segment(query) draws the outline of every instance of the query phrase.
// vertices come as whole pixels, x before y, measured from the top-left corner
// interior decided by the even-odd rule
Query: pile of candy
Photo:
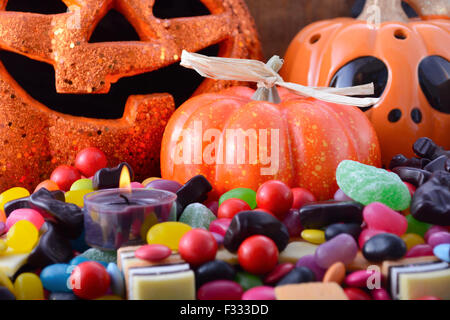
[[[142,183],[132,182],[132,188],[154,188],[176,193],[176,221],[154,222],[145,231],[146,245],[120,247],[117,251],[106,251],[89,247],[84,240],[83,196],[95,190],[118,187],[120,173],[125,165],[133,177],[132,168],[124,162],[115,168],[106,168],[106,158],[100,150],[91,148],[80,151],[74,167],[61,166],[31,194],[23,188],[12,188],[0,194],[0,208],[3,215],[0,219],[0,299],[40,299],[63,300],[88,299],[240,299],[244,300],[305,299],[383,300],[392,299],[450,299],[450,151],[443,150],[428,139],[422,138],[415,143],[414,150],[419,158],[408,159],[401,155],[394,157],[388,171],[348,160],[341,162],[336,172],[339,189],[332,200],[318,203],[313,194],[302,188],[291,189],[281,181],[267,181],[256,191],[245,188],[233,189],[222,195],[218,201],[207,199],[212,187],[203,176],[195,176],[184,185],[159,178],[149,178]]]

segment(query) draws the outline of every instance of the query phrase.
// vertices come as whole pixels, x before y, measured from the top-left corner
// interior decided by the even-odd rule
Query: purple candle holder
[[[132,191],[125,189],[106,189],[95,191],[84,196],[84,216],[85,238],[87,244],[91,246],[104,250],[116,250],[123,246],[137,245],[145,242],[147,232],[151,226],[159,222],[172,221],[176,221],[176,207],[175,202],[177,197],[174,193],[162,190],[150,189],[132,189]]]

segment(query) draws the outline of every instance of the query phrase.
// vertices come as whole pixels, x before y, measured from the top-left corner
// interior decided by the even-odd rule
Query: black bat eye
[[[7,2],[6,10],[8,11],[25,12],[45,14],[56,14],[63,13],[67,12],[67,8],[63,1],[59,0],[47,0],[43,1],[29,0],[12,0]]]
[[[432,107],[438,111],[448,114],[450,114],[450,65],[449,61],[442,57],[438,56],[429,56],[421,61],[418,72],[419,74],[419,83],[428,101]]]
[[[200,0],[156,0],[153,7],[153,13],[155,17],[162,19],[167,19],[185,17],[192,17],[197,16],[208,15],[211,13]]]
[[[370,83],[374,83],[375,89],[375,94],[367,97],[380,97],[383,93],[388,80],[388,70],[384,62],[372,56],[367,56],[358,58],[349,62],[339,69],[333,77],[330,84],[330,87],[335,87],[340,88],[361,85]],[[371,107],[362,108],[363,112],[369,110]]]

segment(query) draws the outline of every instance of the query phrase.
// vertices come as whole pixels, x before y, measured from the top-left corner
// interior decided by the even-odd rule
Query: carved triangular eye
[[[371,56],[366,56],[350,61],[337,71],[330,82],[330,87],[335,87],[340,88],[361,85],[370,83],[374,83],[375,89],[375,94],[369,97],[380,97],[383,93],[388,80],[388,70],[383,61]],[[365,111],[366,111],[372,107],[360,108]]]
[[[444,58],[439,56],[429,56],[421,61],[418,72],[419,74],[419,80],[422,90],[431,106],[435,109],[446,114],[450,114],[450,62]]]
[[[211,13],[203,4],[200,0],[156,0],[153,9],[153,13],[155,17],[162,19],[167,19],[183,17],[189,17],[207,15]]]
[[[89,40],[90,43],[103,42],[126,41],[141,41],[137,33],[133,27],[128,21],[122,14],[115,10],[110,10],[103,18],[98,24],[95,29]]]
[[[28,12],[32,13],[49,14],[56,14],[63,13],[67,12],[67,7],[62,0],[11,0],[7,2],[6,11]]]

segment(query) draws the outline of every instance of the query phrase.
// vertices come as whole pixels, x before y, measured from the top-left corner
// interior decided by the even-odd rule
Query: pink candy
[[[44,223],[44,219],[40,213],[33,209],[24,208],[20,209],[17,209],[12,212],[11,213],[8,217],[6,221],[6,227],[8,231],[16,222],[17,222],[21,220],[26,220],[30,222],[39,230]]]
[[[375,289],[371,290],[371,294],[373,299],[376,300],[391,300],[391,298],[388,292],[383,288],[378,288],[380,289]]]
[[[225,236],[227,230],[231,222],[231,219],[223,218],[219,219],[217,219],[211,222],[209,227],[209,231],[212,232],[214,232],[220,235]]]
[[[429,236],[427,243],[432,247],[434,248],[435,247],[438,245],[443,244],[450,243],[450,233],[448,232],[435,232]]]
[[[243,294],[243,290],[241,286],[237,283],[233,281],[229,280],[217,280],[208,282],[201,286],[197,292],[197,300],[241,300]]]
[[[144,188],[144,187],[141,183],[137,182],[131,182],[130,185],[132,189],[137,189]]]
[[[278,265],[265,277],[264,282],[266,284],[274,284],[280,280],[287,274],[294,269],[294,265],[291,263],[283,263]]]
[[[364,229],[361,233],[358,239],[358,243],[360,248],[361,248],[365,245],[363,244],[372,237],[376,235],[381,233],[385,233],[384,231],[378,230],[368,229]]]
[[[276,300],[274,288],[269,286],[259,286],[250,289],[245,292],[242,296],[242,300]]]
[[[399,236],[403,235],[406,231],[408,227],[408,223],[406,218],[397,212],[391,209],[382,203],[375,202],[368,205],[364,208],[363,213],[364,220],[368,226],[369,229],[381,230],[386,232],[395,234]]]
[[[420,244],[413,247],[406,253],[405,258],[409,258],[425,256],[434,256],[433,249],[430,245],[426,244]]]
[[[351,287],[366,288],[368,279],[372,276],[377,276],[381,278],[381,274],[375,275],[374,274],[374,272],[363,270],[359,270],[361,271],[356,271],[348,275],[345,279],[345,284]]]
[[[430,227],[426,233],[425,232],[424,239],[427,243],[429,238],[433,233],[440,232],[449,232],[449,230],[442,226],[435,225],[435,226]]]

